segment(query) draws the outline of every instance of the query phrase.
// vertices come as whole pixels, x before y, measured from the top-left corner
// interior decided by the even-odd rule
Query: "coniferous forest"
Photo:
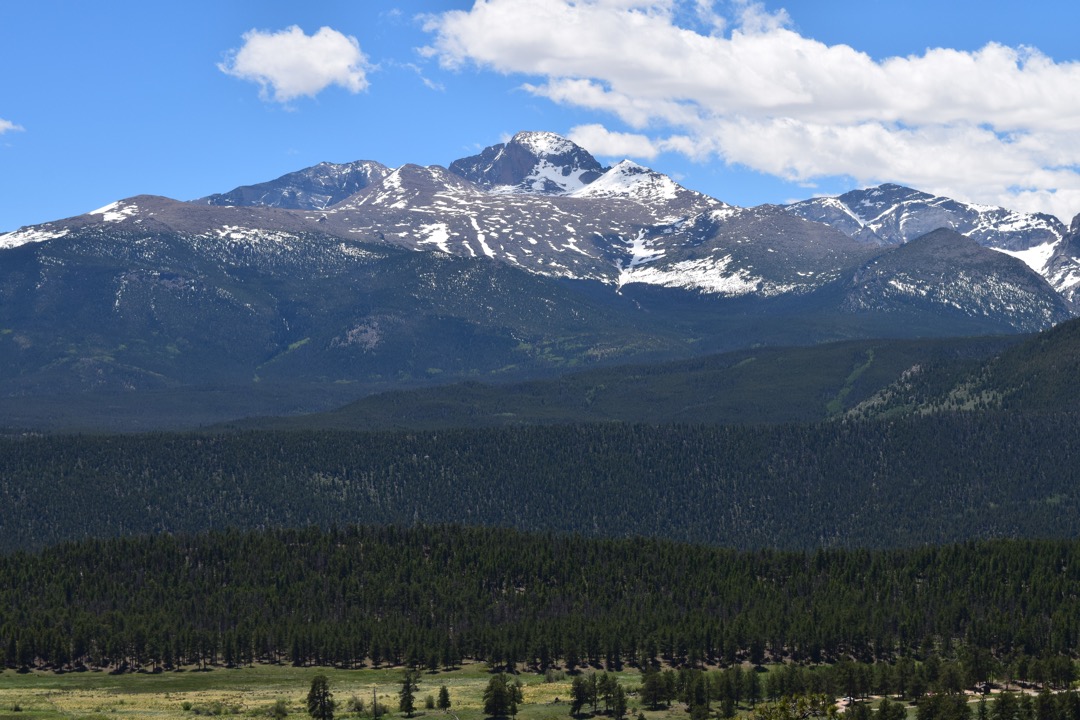
[[[408,529],[359,527],[148,536],[63,544],[38,553],[15,553],[0,557],[0,642],[6,666],[149,668],[266,662],[354,667],[404,664],[433,669],[454,667],[467,658],[486,661],[494,668],[616,668],[795,661],[806,666],[772,681],[791,685],[760,689],[763,697],[801,691],[832,692],[843,684],[900,683],[899,693],[912,684],[936,682],[942,663],[952,664],[962,686],[1006,675],[1064,686],[1074,679],[1072,658],[1080,645],[1080,541],[993,541],[897,550],[738,551],[652,539],[604,539],[451,526],[420,526]],[[838,662],[843,673],[811,678],[806,667]],[[859,680],[873,662],[886,668]]]
[[[454,523],[611,537],[647,536],[745,549],[884,548],[1006,537],[1076,537],[1080,531],[1080,423],[1074,415],[981,412],[867,421],[757,427],[600,424],[413,432],[358,433],[331,431],[40,437],[0,440],[0,550],[34,549],[69,540],[149,533],[192,533],[228,527],[243,529],[370,524]]]
[[[1037,683],[1043,690],[1071,688],[1080,651],[1080,419],[1067,396],[1024,406],[1015,398],[1047,394],[1015,379],[1072,376],[1071,354],[1058,350],[1038,374],[1014,370],[1031,358],[1014,350],[954,385],[930,373],[891,387],[859,413],[814,424],[725,425],[604,423],[384,431],[308,429],[119,435],[15,435],[0,439],[0,665],[24,671],[106,669],[117,672],[278,664],[300,667],[450,669],[481,661],[494,672],[565,672],[638,668],[643,682],[634,701],[651,708],[679,697],[694,714],[697,671],[711,671],[705,695],[727,703],[721,714],[767,699],[880,695],[919,699],[920,720],[966,720],[971,708],[949,705],[948,694],[994,681]],[[1080,719],[1080,701],[1072,691],[1055,696],[1051,720]]]

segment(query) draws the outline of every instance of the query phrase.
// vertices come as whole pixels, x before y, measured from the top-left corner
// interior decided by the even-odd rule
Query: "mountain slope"
[[[228,235],[182,233],[88,226],[57,240],[30,244],[6,251],[0,264],[0,360],[5,368],[0,394],[21,397],[90,391],[145,392],[215,384],[258,389],[258,383],[334,383],[352,397],[379,389],[459,377],[520,376],[590,362],[687,351],[685,338],[616,295],[602,295],[495,263],[353,242],[316,234]]]
[[[913,365],[960,363],[965,367],[993,356],[1019,339],[1003,337],[935,340],[877,340],[841,342],[802,348],[760,348],[689,360],[647,365],[618,366],[567,374],[554,379],[495,385],[475,382],[373,395],[328,413],[273,419],[257,418],[227,425],[247,429],[326,429],[349,430],[420,429],[557,423],[608,422],[740,424],[807,422],[823,420],[846,411],[892,383]]]
[[[1027,214],[996,207],[966,203],[893,184],[884,184],[873,188],[851,191],[837,197],[814,198],[786,206],[788,212],[836,227],[850,236],[885,245],[900,244],[940,228],[948,228],[972,238],[981,244],[1003,250],[1021,251],[1059,241],[1067,230],[1057,218],[1044,214]]]
[[[369,161],[358,161],[344,164],[324,163],[285,175],[275,180],[248,186],[242,186],[226,193],[212,195],[193,201],[198,204],[222,206],[258,206],[277,207],[301,210],[317,210],[336,204],[389,174],[391,170],[380,163]]]
[[[853,417],[872,418],[902,414],[923,414],[947,411],[969,411],[1004,410],[1021,413],[1075,413],[1080,410],[1080,320],[1073,319],[1015,344],[990,359],[974,365],[955,366],[918,363],[909,368],[902,377],[853,408],[850,413]]]
[[[866,243],[885,246],[902,244],[940,228],[950,229],[972,238],[981,245],[1016,257],[1040,274],[1071,304],[1073,298],[1075,281],[1068,281],[1070,276],[1080,277],[1080,260],[1064,256],[1061,251],[1069,231],[1058,218],[1042,213],[1024,213],[998,207],[966,203],[893,184],[885,184],[871,188],[851,191],[840,196],[809,199],[786,206],[785,210],[795,215],[831,226],[852,237]],[[1051,258],[1058,258],[1052,266]]]
[[[1017,259],[986,249],[970,239],[951,230],[939,229],[882,254],[856,272],[847,291],[844,306],[854,312],[873,310],[897,313],[923,313],[932,308],[940,313],[986,323],[987,332],[993,331],[1003,317],[1009,317],[1009,325],[1033,331],[1045,328],[1070,317],[1069,305],[1049,287],[1046,281]]]

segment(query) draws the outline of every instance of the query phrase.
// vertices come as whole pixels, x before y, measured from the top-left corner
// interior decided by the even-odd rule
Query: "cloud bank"
[[[250,31],[243,35],[244,44],[238,49],[230,51],[225,62],[219,64],[218,68],[226,74],[260,84],[260,97],[285,104],[302,96],[313,97],[331,85],[338,85],[353,93],[361,92],[369,86],[366,76],[369,64],[356,39],[324,26],[311,36],[306,35],[297,25],[278,32]]]
[[[796,33],[786,12],[768,13],[758,5],[741,2],[725,17],[707,0],[478,0],[471,10],[448,11],[426,20],[433,41],[425,51],[447,69],[473,66],[527,77],[526,91],[554,102],[608,114],[632,132],[622,132],[597,124],[579,126],[569,134],[598,154],[651,158],[662,151],[676,151],[698,160],[717,159],[805,184],[826,177],[846,176],[862,186],[890,180],[967,200],[1053,213],[1068,219],[1080,206],[1080,62],[1056,62],[1033,48],[989,44],[974,52],[940,48],[917,55],[878,60],[848,45],[828,45]]]

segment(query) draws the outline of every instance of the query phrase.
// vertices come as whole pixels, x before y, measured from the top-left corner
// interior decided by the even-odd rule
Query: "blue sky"
[[[1056,213],[1067,222],[1080,208],[1080,46],[1075,41],[1080,4],[951,1],[805,0],[760,3],[695,0],[554,0],[283,2],[272,0],[164,2],[15,0],[0,3],[0,231],[78,214],[141,192],[189,199],[272,178],[323,161],[370,159],[394,166],[409,162],[444,165],[524,129],[545,129],[568,135],[608,162],[628,156],[677,178],[685,185],[738,205],[782,202],[891,180],[977,202]]]

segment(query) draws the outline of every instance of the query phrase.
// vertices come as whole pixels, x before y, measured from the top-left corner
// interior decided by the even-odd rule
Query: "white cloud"
[[[0,134],[3,134],[7,132],[22,131],[24,128],[10,121],[0,118]]]
[[[261,87],[260,96],[283,104],[302,96],[313,97],[331,85],[338,85],[355,94],[368,88],[366,73],[370,66],[356,39],[324,26],[311,36],[306,35],[297,25],[278,32],[250,31],[243,35],[244,44],[240,49],[230,51],[226,61],[217,66],[222,72],[238,78],[258,83]]]
[[[660,151],[656,143],[645,135],[628,133],[613,132],[598,123],[574,127],[569,131],[568,138],[593,154],[605,157],[628,157],[650,159],[655,158]]]
[[[744,1],[723,5],[736,10],[725,20],[710,0],[548,0],[480,0],[471,8],[428,17],[425,28],[433,35],[427,53],[449,69],[469,65],[529,77],[525,90],[556,102],[609,114],[636,132],[622,134],[594,124],[574,129],[601,147],[637,148],[632,154],[673,150],[697,158],[715,157],[799,182],[843,174],[862,184],[892,180],[970,200],[1052,212],[1066,219],[1080,208],[1080,62],[1056,62],[1033,48],[1014,48],[992,43],[974,52],[942,48],[916,55],[878,60],[847,45],[828,45],[796,33],[786,12],[769,13],[758,4]]]

